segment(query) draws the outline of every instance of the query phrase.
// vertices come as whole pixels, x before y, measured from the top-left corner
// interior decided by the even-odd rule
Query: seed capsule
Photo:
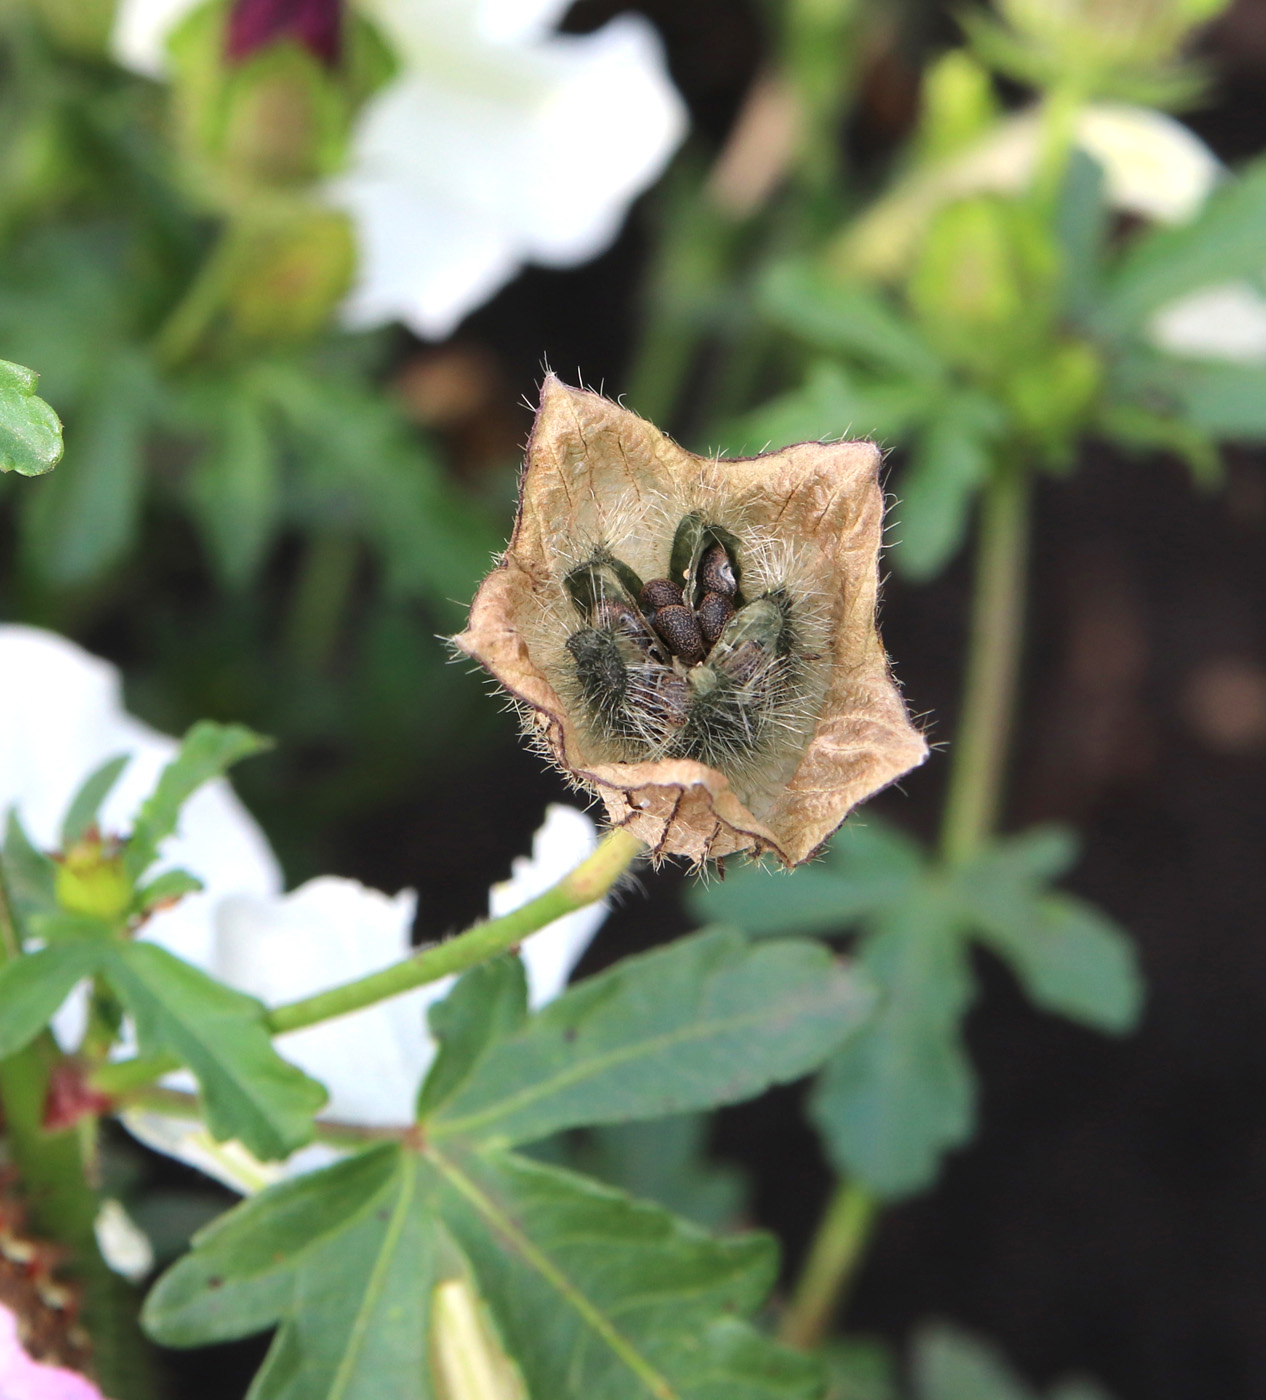
[[[726,625],[734,615],[735,609],[732,600],[728,597],[716,592],[709,592],[704,595],[695,611],[703,637],[710,648],[721,635]]]
[[[700,625],[694,613],[682,604],[673,604],[657,609],[653,621],[653,626],[675,656],[688,664],[696,664],[704,659],[705,651]]]
[[[732,561],[724,545],[720,543],[714,543],[702,554],[697,575],[698,581],[705,594],[717,594],[731,600],[737,592],[737,582]]]

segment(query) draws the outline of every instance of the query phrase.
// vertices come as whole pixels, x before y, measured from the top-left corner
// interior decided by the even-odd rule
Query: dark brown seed
[[[724,546],[719,543],[714,543],[702,555],[697,573],[698,582],[706,593],[715,593],[727,598],[733,598],[737,591],[737,583],[732,562]]]
[[[666,578],[656,578],[648,581],[643,585],[639,600],[644,611],[650,616],[663,607],[683,604],[683,594],[681,588],[671,580]]]
[[[697,617],[703,637],[709,647],[717,641],[729,620],[735,615],[735,609],[731,598],[715,592],[707,592],[702,598],[696,610]]]
[[[704,660],[705,650],[699,623],[692,611],[682,604],[663,606],[656,611],[653,621],[655,629],[673,653],[688,664],[694,664]]]

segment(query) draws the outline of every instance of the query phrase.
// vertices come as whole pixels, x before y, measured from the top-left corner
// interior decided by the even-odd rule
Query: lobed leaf
[[[62,825],[61,834],[62,849],[66,850],[82,837],[96,822],[100,808],[130,759],[130,754],[120,754],[106,761],[85,780],[73,798]]]
[[[281,1326],[250,1395],[261,1400],[440,1400],[434,1369],[437,1284],[461,1279],[477,1293],[498,1341],[513,1358],[531,1395],[566,1400],[806,1400],[818,1393],[816,1364],[766,1341],[740,1320],[759,1305],[773,1277],[770,1242],[753,1237],[716,1241],[662,1212],[579,1177],[507,1154],[381,1146],[311,1175],[281,1183],[234,1210],[196,1237],[194,1252],[162,1277],[145,1304],[144,1321],[152,1336],[166,1345],[189,1346],[244,1336],[280,1322]]]
[[[105,970],[116,992],[135,1022],[142,1053],[172,1051],[195,1073],[202,1091],[208,1127],[216,1140],[239,1139],[255,1156],[266,1160],[284,1157],[313,1138],[313,1117],[327,1099],[324,1088],[276,1053],[266,1023],[266,1007],[254,998],[227,987],[155,944],[140,942],[109,947]]]
[[[63,456],[62,425],[57,415],[48,404],[35,393],[39,378],[35,372],[9,361],[0,360],[0,472],[15,471],[24,476],[36,476],[50,471]]]
[[[0,966],[0,1060],[25,1047],[41,1032],[77,982],[94,972],[102,957],[102,946],[83,939],[58,943],[34,952],[24,954]]]
[[[960,1023],[973,991],[965,946],[955,926],[955,911],[942,890],[934,884],[876,921],[876,931],[863,941],[857,962],[879,988],[879,1008],[867,1026],[828,1062],[811,1098],[810,1113],[838,1170],[860,1180],[882,1197],[900,1197],[921,1189],[934,1180],[942,1153],[967,1140],[973,1127],[974,1079],[961,1042]]]
[[[140,808],[125,853],[125,864],[130,877],[136,879],[156,860],[160,843],[176,829],[182,806],[200,786],[222,775],[234,762],[267,749],[270,742],[240,724],[223,725],[201,720],[185,734],[179,754],[164,770],[154,791]]]
[[[860,1026],[874,1003],[869,991],[822,946],[793,940],[753,947],[736,931],[716,928],[622,963],[571,988],[514,1034],[499,1040],[480,1060],[459,1091],[428,1120],[427,1132],[435,1142],[455,1137],[508,1143],[534,1140],[565,1127],[654,1117],[737,1101],[810,1071]]]
[[[792,872],[772,871],[751,863],[728,872],[725,881],[695,888],[688,896],[689,908],[702,920],[733,924],[754,935],[837,932],[903,901],[923,874],[924,856],[917,844],[898,830],[872,818],[852,818],[838,831],[823,859]]]
[[[913,1343],[913,1380],[916,1400],[1037,1400],[1035,1394],[1012,1370],[995,1348],[944,1323],[923,1327]]]

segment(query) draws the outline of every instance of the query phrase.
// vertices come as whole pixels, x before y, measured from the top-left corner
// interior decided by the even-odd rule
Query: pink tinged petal
[[[659,40],[645,20],[625,15],[589,36],[557,36],[529,45],[488,44],[451,25],[403,33],[404,19],[397,14],[388,26],[409,61],[402,75],[368,102],[357,123],[349,171],[328,187],[331,200],[353,218],[360,246],[358,280],[344,314],[361,327],[398,317],[424,336],[443,336],[528,260],[561,265],[585,260],[600,251],[618,232],[629,201],[658,174],[685,132],[684,108],[664,69]]]
[[[217,906],[215,946],[210,969],[219,978],[273,1006],[305,997],[401,961],[408,956],[417,896],[407,890],[392,898],[350,880],[322,876],[281,899],[229,898]],[[423,987],[343,1017],[283,1036],[276,1042],[281,1053],[326,1085],[331,1097],[323,1116],[366,1126],[399,1126],[412,1121],[418,1085],[435,1052],[424,1022],[427,1007],[447,991],[448,981]]]
[[[338,62],[341,46],[341,0],[235,0],[229,14],[225,41],[227,58],[234,61],[244,60],[257,51],[272,44],[288,41],[298,43],[331,68]]]
[[[35,1361],[27,1354],[20,1341],[18,1319],[10,1309],[0,1303],[0,1397],[4,1400],[104,1400],[99,1389],[85,1378],[69,1370]]]
[[[512,863],[510,880],[492,886],[489,897],[489,912],[494,918],[511,912],[540,895],[564,877],[597,848],[597,832],[592,820],[575,808],[553,803],[547,810],[545,822],[534,835],[532,857],[517,857]],[[571,973],[609,911],[605,900],[558,920],[524,941],[523,956],[531,1006],[538,1007],[557,997],[566,986]]]
[[[1172,354],[1197,359],[1210,359],[1245,365],[1266,365],[1266,297],[1248,282],[1231,282],[1204,288],[1169,304],[1156,314],[1149,325],[1148,337],[1154,345]]]
[[[149,77],[160,78],[164,76],[167,66],[166,42],[170,34],[203,0],[120,0],[110,39],[110,54],[122,65]]]

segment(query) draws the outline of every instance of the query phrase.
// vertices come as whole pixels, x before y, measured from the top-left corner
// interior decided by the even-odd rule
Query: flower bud
[[[232,61],[241,61],[260,49],[283,40],[291,40],[304,48],[328,67],[334,67],[339,60],[341,48],[341,0],[236,0],[229,14],[226,33],[226,54]]]
[[[120,919],[130,906],[133,896],[133,885],[125,871],[118,842],[104,839],[94,833],[89,833],[58,858],[54,889],[56,899],[61,908],[68,912],[92,916],[111,922]]]

